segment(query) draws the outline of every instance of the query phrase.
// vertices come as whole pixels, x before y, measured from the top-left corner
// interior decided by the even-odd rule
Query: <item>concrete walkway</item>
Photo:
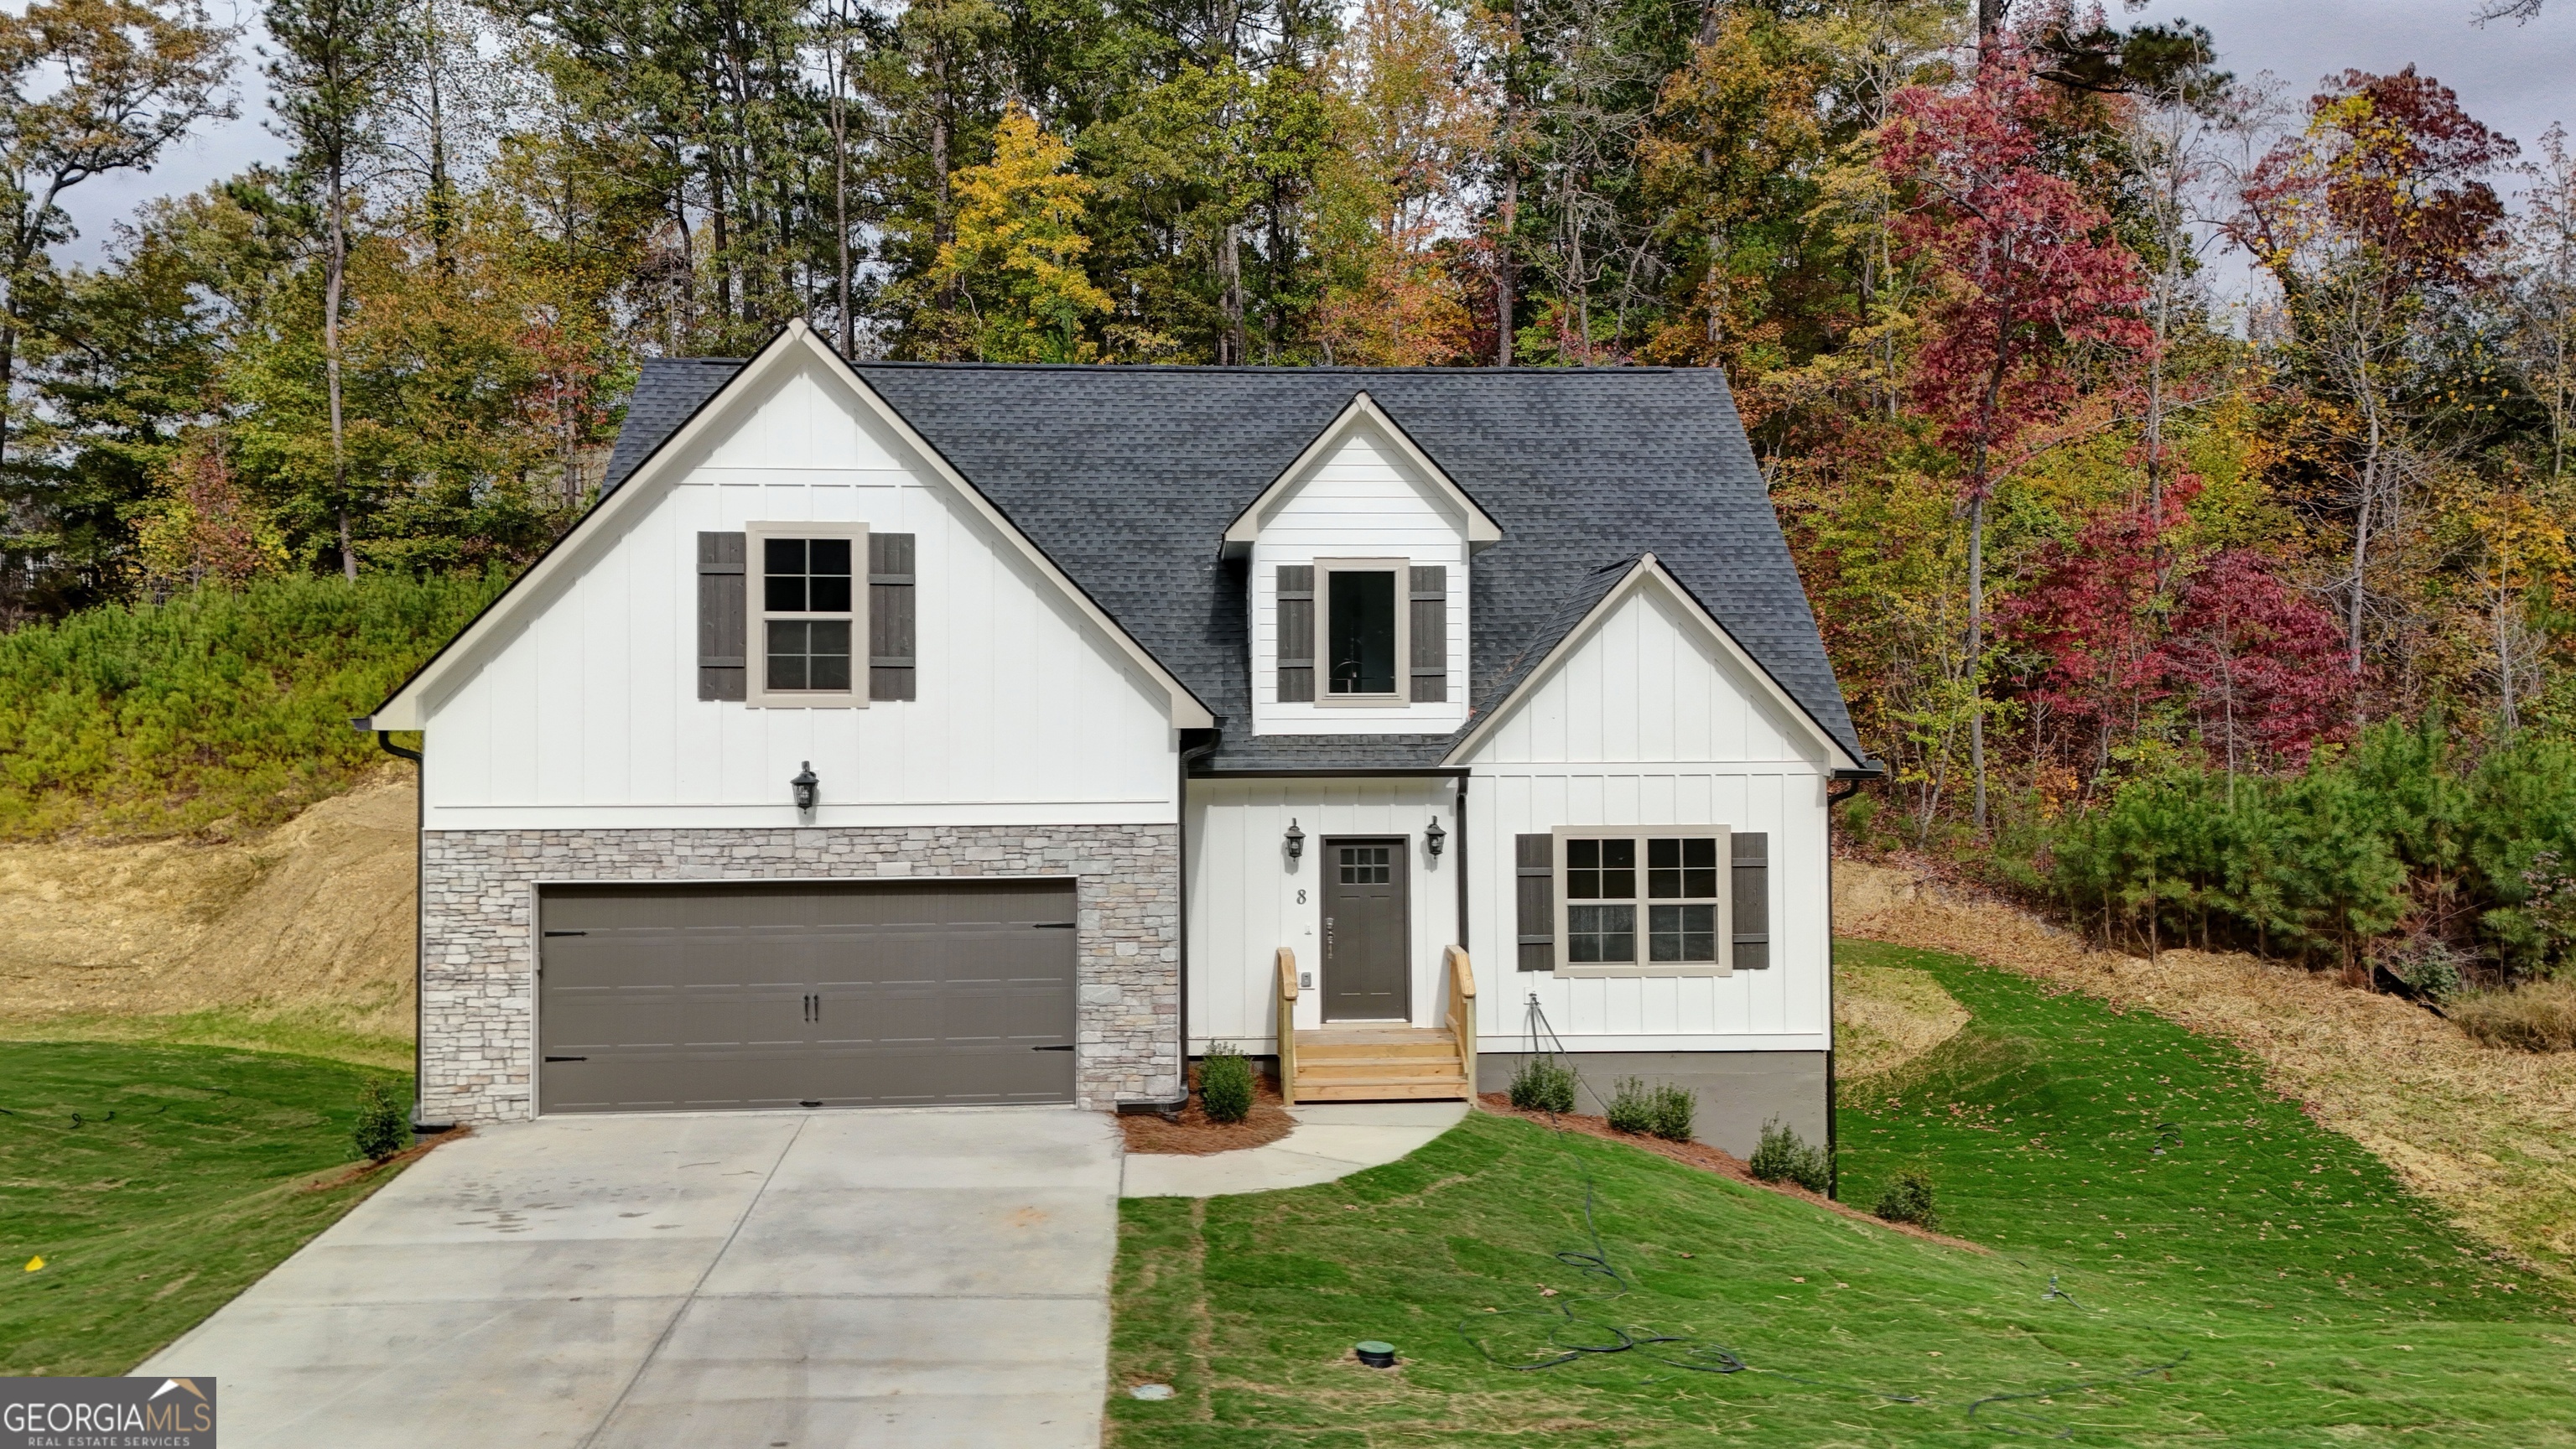
[[[1298,1125],[1284,1138],[1263,1146],[1207,1155],[1127,1154],[1121,1193],[1124,1197],[1208,1197],[1307,1186],[1334,1180],[1366,1168],[1399,1160],[1431,1142],[1461,1120],[1469,1109],[1464,1102],[1401,1102],[1393,1103],[1320,1103],[1287,1108]]]
[[[930,1110],[569,1118],[490,1128],[434,1152],[137,1373],[216,1376],[232,1449],[450,1449],[556,1445],[603,1449],[866,1446],[1096,1446],[1104,1391],[1119,1154],[1115,1126],[1103,1115],[1066,1109]]]

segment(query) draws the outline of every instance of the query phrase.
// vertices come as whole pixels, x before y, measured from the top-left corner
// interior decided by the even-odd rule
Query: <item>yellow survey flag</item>
[[[31,1258],[25,1266],[24,1271],[29,1272],[39,1271],[46,1265],[40,1254]]]

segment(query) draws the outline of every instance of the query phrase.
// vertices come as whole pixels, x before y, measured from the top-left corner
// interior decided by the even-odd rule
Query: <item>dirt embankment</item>
[[[347,793],[325,800],[257,840],[212,844],[182,841],[0,845],[0,1016],[19,1023],[231,1011],[250,1019],[289,1018],[314,1027],[368,1037],[409,1039],[413,1032],[416,841],[415,789],[407,766],[387,766]]]
[[[2536,1054],[2481,1046],[2444,1019],[2398,998],[2339,986],[2331,977],[2241,954],[2169,949],[2152,960],[2102,950],[2021,910],[1915,872],[1841,859],[1835,865],[1837,934],[1962,955],[2087,992],[2123,1007],[2143,1008],[2237,1045],[2267,1064],[2273,1087],[2300,1100],[2315,1119],[2360,1141],[2472,1232],[2540,1269],[2565,1278],[2576,1266],[2576,1053]]]

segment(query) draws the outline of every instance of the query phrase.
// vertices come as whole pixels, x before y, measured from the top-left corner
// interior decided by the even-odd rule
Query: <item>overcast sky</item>
[[[2188,18],[2212,29],[2225,66],[2246,78],[2270,70],[2299,98],[2314,90],[2319,79],[2350,67],[2391,73],[2409,63],[2455,88],[2469,112],[2527,148],[2555,121],[2576,129],[2576,0],[2548,0],[2542,17],[2526,24],[2471,24],[2476,0],[2153,0],[2138,14],[2113,13],[2117,23]],[[192,191],[260,160],[281,160],[285,147],[265,126],[267,110],[254,55],[244,54],[241,119],[204,132],[171,151],[150,174],[123,173],[89,182],[71,194],[68,205],[83,236],[63,251],[69,260],[95,261],[112,236],[113,225],[149,197]],[[235,13],[255,20],[256,6],[244,4]]]

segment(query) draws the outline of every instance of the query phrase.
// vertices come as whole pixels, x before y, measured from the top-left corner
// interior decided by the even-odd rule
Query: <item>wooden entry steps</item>
[[[1448,1029],[1390,1026],[1327,1028],[1294,1032],[1293,1100],[1297,1102],[1415,1100],[1471,1100],[1455,1038]]]
[[[1422,1100],[1475,1100],[1472,1073],[1476,1059],[1474,979],[1467,952],[1453,945],[1444,951],[1447,1018],[1452,1026],[1421,1028],[1397,1023],[1283,1030],[1278,1038],[1284,1097],[1290,1102]],[[1283,1028],[1294,1021],[1299,988],[1293,952],[1285,947],[1277,949],[1277,1021]]]

